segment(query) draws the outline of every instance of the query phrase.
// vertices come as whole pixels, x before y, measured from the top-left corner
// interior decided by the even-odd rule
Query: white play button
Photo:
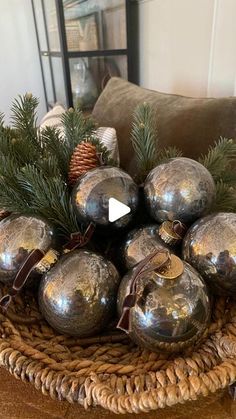
[[[114,198],[109,198],[109,212],[108,217],[110,222],[113,222],[117,220],[131,212],[131,211],[130,207],[126,205]]]

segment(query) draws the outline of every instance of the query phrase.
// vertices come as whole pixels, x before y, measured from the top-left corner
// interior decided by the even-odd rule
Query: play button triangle
[[[108,213],[109,221],[112,222],[113,222],[117,220],[131,212],[131,211],[130,207],[124,204],[118,200],[114,198],[109,198],[109,215]]]

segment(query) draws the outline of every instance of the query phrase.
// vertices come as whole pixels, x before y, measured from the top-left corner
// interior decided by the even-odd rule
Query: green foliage
[[[210,147],[208,152],[205,156],[201,156],[199,162],[205,166],[209,171],[212,175],[215,181],[216,185],[216,198],[210,211],[236,211],[236,146],[236,142],[231,139],[224,138],[220,137],[220,139],[214,144],[216,145]]]
[[[181,156],[183,154],[175,147],[169,147],[163,150],[158,150],[158,138],[155,118],[155,114],[151,106],[147,103],[143,103],[136,108],[134,113],[131,136],[131,139],[136,158],[138,173],[136,181],[143,182],[150,171],[159,164],[165,162],[170,158]]]
[[[107,163],[109,159],[109,152],[94,135],[95,125],[92,120],[84,117],[81,111],[70,109],[62,116],[62,126],[65,136],[57,128],[47,127],[39,131],[37,127],[36,111],[39,101],[29,93],[14,101],[12,108],[12,119],[13,127],[4,127],[4,116],[0,113],[0,208],[12,212],[22,214],[41,215],[54,223],[64,236],[68,236],[72,233],[81,229],[71,203],[71,192],[68,187],[67,181],[70,159],[75,147],[83,140],[91,140],[96,146],[98,151]]]
[[[92,144],[96,146],[97,153],[101,160],[101,163],[107,165],[115,166],[117,165],[115,161],[110,157],[111,153],[107,148],[107,147],[103,145],[99,139],[94,135],[90,137],[86,140],[88,141]]]
[[[202,164],[209,170],[213,177],[215,181],[222,181],[228,184],[232,183],[235,184],[235,176],[234,171],[233,173],[231,169],[233,163],[236,162],[236,142],[231,139],[224,138],[220,137],[220,138],[215,144],[215,145],[210,147],[208,153],[200,158],[199,161]]]
[[[132,144],[135,152],[139,175],[137,176],[143,181],[151,169],[155,166],[157,156],[157,152],[156,141],[157,141],[155,129],[155,122],[154,113],[151,107],[147,103],[143,103],[137,107],[134,113],[131,136]]]
[[[46,175],[43,169],[39,169],[33,166],[28,165],[18,173],[17,180],[22,189],[22,194],[26,193],[29,198],[29,205],[30,209],[33,213],[41,215],[57,225],[64,235],[68,235],[72,232],[79,231],[79,226],[71,204],[70,193],[65,182],[62,180],[60,175],[50,177]]]
[[[213,203],[211,210],[211,212],[215,212],[222,211],[231,212],[229,211],[235,212],[236,210],[236,190],[231,187],[227,184],[222,181],[217,181],[216,184],[216,197]]]
[[[54,159],[53,161],[56,166],[57,164],[57,169],[60,173],[62,177],[66,182],[68,174],[68,170],[71,154],[71,150],[68,148],[67,143],[61,136],[60,132],[57,128],[48,126],[43,129],[40,134],[43,150],[44,155],[46,160],[53,157]]]
[[[95,125],[94,121],[90,118],[85,118],[83,114],[80,110],[76,110],[71,108],[63,114],[61,119],[65,135],[65,142],[68,152],[69,158],[70,158],[76,146],[82,141],[87,139],[93,135],[95,129]]]
[[[22,147],[28,146],[28,157],[30,154],[30,159],[37,158],[37,155],[41,150],[37,129],[37,123],[36,112],[38,104],[38,99],[33,96],[29,93],[24,95],[24,96],[14,100],[12,107],[12,118],[11,118],[13,126],[17,132],[18,136],[21,140]]]
[[[172,158],[180,157],[182,156],[182,152],[175,147],[167,147],[159,152],[158,157],[156,163],[156,165],[162,164],[167,162],[168,160]]]

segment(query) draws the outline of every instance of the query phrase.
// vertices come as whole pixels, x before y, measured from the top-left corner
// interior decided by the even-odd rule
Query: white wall
[[[140,84],[145,87],[161,91],[193,96],[225,96],[236,95],[236,27],[235,23],[236,13],[236,0],[139,0],[140,28]]]
[[[40,99],[39,118],[41,118],[46,111],[38,53],[35,31],[33,21],[32,9],[30,0],[0,0],[0,111],[4,112],[9,122],[9,113],[12,99],[19,94],[23,94],[30,91]]]

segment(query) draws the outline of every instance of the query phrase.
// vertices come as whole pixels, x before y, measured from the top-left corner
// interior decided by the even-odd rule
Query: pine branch
[[[29,209],[30,198],[28,194],[21,188],[17,181],[18,169],[13,158],[0,155],[0,208],[4,209],[10,212],[19,213],[27,213]]]
[[[43,149],[43,153],[46,159],[49,156],[54,157],[54,161],[55,165],[57,165],[63,179],[66,180],[68,175],[68,170],[71,154],[70,148],[68,147],[66,143],[61,137],[61,133],[57,128],[53,127],[45,127],[40,133],[40,137]]]
[[[233,162],[236,162],[236,144],[233,140],[220,137],[213,147],[210,147],[208,152],[205,156],[201,156],[199,162],[205,166],[209,170],[213,177],[215,181],[222,181],[227,183],[229,178],[228,173],[229,175],[229,170]]]
[[[134,150],[135,151],[138,168],[140,178],[143,180],[152,168],[156,166],[157,154],[157,137],[155,129],[155,122],[154,113],[151,107],[147,103],[143,103],[137,107],[134,113],[134,118],[132,126],[131,139]]]
[[[42,171],[42,172],[46,178],[50,178],[62,176],[60,170],[56,156],[50,156],[50,154],[47,158],[45,157],[37,162],[36,161],[35,167]]]
[[[38,99],[34,97],[30,94],[26,94],[23,96],[21,96],[13,102],[12,109],[12,121],[13,127],[17,133],[17,137],[19,140],[19,146],[21,151],[19,155],[21,161],[27,164],[35,161],[40,158],[41,146],[38,135],[37,124],[36,111],[38,104]]]
[[[68,150],[68,154],[71,156],[76,146],[82,141],[89,137],[93,134],[95,129],[95,125],[94,121],[90,118],[85,118],[81,111],[71,108],[63,114],[61,120],[63,126],[65,138],[65,144]]]
[[[216,184],[216,197],[210,212],[226,211],[228,212],[230,211],[235,212],[236,210],[236,191],[234,188],[230,188],[228,184],[226,184],[222,181],[217,181]]]
[[[175,147],[168,147],[162,150],[161,150],[156,161],[156,165],[162,164],[167,162],[169,160],[173,158],[180,157],[182,156],[182,152]]]
[[[24,191],[30,195],[30,206],[32,211],[46,218],[57,226],[63,234],[67,236],[74,232],[79,231],[80,227],[73,209],[71,202],[70,194],[67,186],[60,176],[54,177],[46,177],[44,171],[32,166],[28,165],[17,175],[17,181]]]
[[[93,136],[87,138],[87,141],[96,146],[97,154],[101,156],[101,159],[105,165],[116,166],[117,166],[117,163],[110,157],[111,155],[111,151],[107,149],[107,148],[95,134],[91,135]]]

